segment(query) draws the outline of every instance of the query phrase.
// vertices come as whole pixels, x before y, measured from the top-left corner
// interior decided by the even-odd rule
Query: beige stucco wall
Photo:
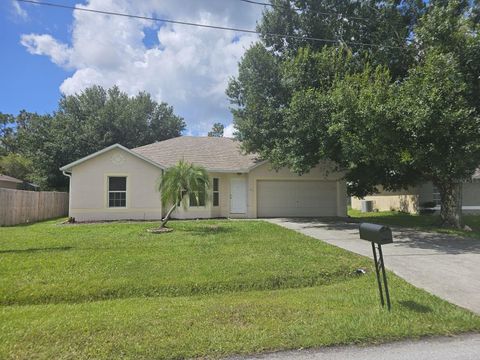
[[[379,191],[376,195],[367,196],[362,199],[354,197],[351,198],[351,207],[357,210],[361,210],[361,200],[368,200],[373,201],[373,209],[376,211],[392,211],[390,210],[412,213],[418,212],[421,200],[419,194],[419,189],[415,187],[407,189],[395,191],[385,191],[382,187],[378,187]]]
[[[212,207],[212,189],[210,189],[210,198],[205,207],[188,207],[187,209],[179,208],[172,214],[172,218],[181,219],[208,218],[216,217],[237,218],[257,218],[257,182],[260,180],[311,180],[332,181],[336,183],[337,211],[337,216],[344,217],[347,215],[347,202],[346,183],[342,179],[344,174],[333,171],[331,165],[324,163],[311,170],[310,173],[300,176],[291,172],[285,168],[278,171],[271,170],[268,164],[264,164],[254,169],[249,173],[210,173],[211,182],[214,177],[219,179],[219,191],[220,206],[216,207]],[[233,178],[240,178],[245,180],[247,187],[247,212],[244,214],[235,214],[230,212],[230,183]]]
[[[417,213],[424,202],[433,202],[433,185],[430,181],[415,187],[411,188],[405,191],[391,192],[381,190],[377,195],[364,197],[365,200],[372,200],[374,203],[374,209],[380,211],[386,211],[390,210],[405,211],[412,213]],[[467,213],[470,212],[480,212],[480,181],[464,182],[462,191],[463,201],[463,211]],[[361,199],[352,197],[352,208],[361,210]]]
[[[162,170],[134,156],[123,150],[116,148],[73,167],[71,171],[72,175],[70,181],[70,209],[69,214],[78,221],[129,219],[141,220],[148,219],[160,219],[162,212],[160,198],[160,194],[157,190],[157,185]],[[109,208],[107,203],[108,195],[108,176],[127,176],[127,208]]]
[[[230,190],[230,178],[235,174],[223,173],[209,173],[211,185],[209,192],[208,199],[205,207],[192,207],[188,206],[188,198],[187,201],[187,209],[184,209],[183,206],[176,209],[172,214],[172,218],[179,219],[215,218],[224,217],[229,217],[230,197],[229,198]],[[219,206],[213,206],[213,178],[219,178]],[[164,212],[168,211],[164,208]]]
[[[132,155],[126,151],[116,148],[77,165],[71,169],[70,190],[70,205],[69,214],[78,221],[130,219],[142,220],[147,219],[159,219],[168,211],[168,207],[161,208],[160,195],[157,189],[162,170]],[[219,206],[213,206],[212,201],[213,186],[211,187],[208,201],[205,207],[179,207],[172,213],[172,218],[185,219],[227,217],[236,218],[257,218],[257,183],[261,180],[310,180],[330,181],[335,183],[337,204],[336,209],[337,216],[346,216],[346,185],[342,173],[335,172],[329,164],[323,163],[315,168],[307,174],[299,176],[286,169],[277,171],[270,169],[268,164],[260,165],[249,173],[210,173],[210,178],[213,184],[213,178],[219,178]],[[127,176],[127,208],[108,208],[108,176]],[[230,210],[230,185],[233,178],[239,178],[245,180],[247,211],[243,214],[233,214]]]
[[[379,195],[375,196],[367,196],[363,199],[352,197],[352,201],[351,205],[353,209],[361,210],[361,200],[368,200],[373,201],[373,207],[374,211],[391,211],[391,210],[411,213],[415,213],[418,211],[419,203],[419,199],[418,195]]]
[[[20,184],[9,181],[0,181],[0,188],[15,189],[17,189]]]

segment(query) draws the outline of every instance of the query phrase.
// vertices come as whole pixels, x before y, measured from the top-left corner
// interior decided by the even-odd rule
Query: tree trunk
[[[440,215],[442,223],[442,226],[448,227],[459,228],[459,229],[463,228],[462,213],[462,183],[454,183],[452,184],[447,184],[438,186],[440,192],[441,202],[441,206]]]
[[[176,208],[177,207],[177,203],[175,203],[170,209],[167,213],[165,217],[162,219],[161,223],[160,228],[164,228],[167,223],[170,219],[170,217],[173,212]],[[178,205],[181,205],[180,204],[184,198],[184,197],[187,193],[186,191],[182,191],[180,199],[178,202]]]
[[[170,219],[171,214],[172,214],[175,209],[177,205],[175,204],[174,204],[167,213],[165,217],[162,219],[161,223],[160,228],[164,228],[167,223]]]

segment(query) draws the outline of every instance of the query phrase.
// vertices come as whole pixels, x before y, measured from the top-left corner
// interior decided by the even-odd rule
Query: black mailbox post
[[[385,306],[384,291],[388,310],[391,311],[391,306],[386,273],[383,258],[382,245],[386,244],[393,243],[393,239],[391,229],[385,226],[369,223],[361,223],[359,229],[360,235],[360,239],[366,240],[371,242],[372,249],[374,260],[378,286],[380,295],[380,299],[382,307]],[[380,275],[380,270],[382,273],[382,277]],[[382,278],[383,276],[383,286],[382,283]],[[378,255],[376,254],[378,249]]]

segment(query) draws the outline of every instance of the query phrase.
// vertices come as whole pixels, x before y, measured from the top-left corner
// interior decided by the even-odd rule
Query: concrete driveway
[[[412,360],[478,360],[480,352],[480,335],[475,334],[447,337],[429,338],[413,341],[403,341],[373,346],[358,346],[330,347],[318,349],[280,352],[263,354],[254,356],[234,357],[228,360],[288,360],[286,359],[295,360]]]
[[[410,283],[450,302],[480,314],[480,240],[464,238],[443,234],[423,232],[411,229],[397,228],[392,228],[395,243],[383,246],[384,259],[386,267]],[[268,219],[269,222],[291,229],[342,248],[365,256],[372,257],[372,252],[370,243],[359,239],[358,224],[344,221],[317,219]]]

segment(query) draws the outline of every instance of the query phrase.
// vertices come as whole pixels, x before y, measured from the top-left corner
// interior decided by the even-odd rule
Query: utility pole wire
[[[339,18],[344,18],[348,19],[361,20],[367,21],[368,19],[366,18],[354,16],[345,16],[341,14],[337,13],[327,12],[317,12],[317,14],[325,16],[331,16]],[[290,7],[284,6],[284,7],[270,3],[263,2],[251,0],[239,0],[239,1],[251,4],[275,8],[281,8],[286,9]],[[302,11],[302,9],[297,7],[292,6],[291,8],[296,11]]]
[[[15,0],[15,1],[24,3],[73,10],[99,14],[124,17],[158,22],[162,22],[188,26],[191,26],[205,28],[228,31],[247,33],[271,37],[275,37],[287,39],[292,39],[304,41],[322,42],[325,43],[333,44],[337,43],[352,46],[360,46],[382,48],[394,48],[403,49],[399,46],[383,45],[376,44],[329,39],[324,39],[320,38],[296,35],[272,33],[262,33],[255,30],[229,27],[203,24],[189,22],[177,20],[167,19],[122,13],[118,12],[84,8],[80,7],[48,2],[44,2],[33,0]]]

